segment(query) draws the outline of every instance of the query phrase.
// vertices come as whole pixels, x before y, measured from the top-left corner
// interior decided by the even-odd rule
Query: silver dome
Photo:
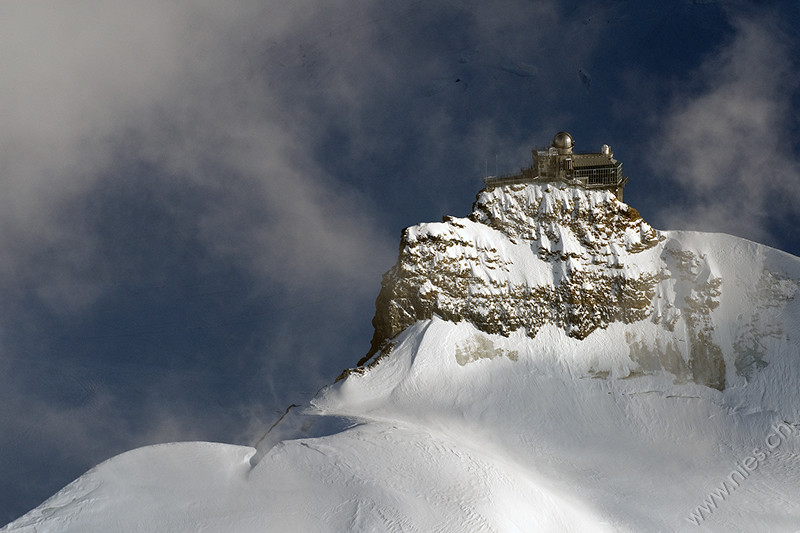
[[[564,154],[567,153],[571,153],[574,145],[574,141],[571,135],[568,132],[562,131],[555,135],[552,142],[552,146],[558,149],[560,153]]]

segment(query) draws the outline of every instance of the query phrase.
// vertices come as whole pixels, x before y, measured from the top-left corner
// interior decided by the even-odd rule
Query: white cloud
[[[153,260],[130,257],[147,246],[115,245],[113,258],[106,240],[114,210],[130,209],[131,195],[173,190],[177,197],[153,199],[175,224],[163,233],[188,228],[187,238],[205,247],[205,254],[244,277],[279,285],[303,302],[326,286],[343,287],[337,295],[374,296],[377,274],[390,266],[396,247],[374,225],[376,209],[360,193],[327,172],[310,154],[308,132],[314,127],[312,114],[295,115],[286,101],[292,94],[276,89],[281,71],[264,62],[269,46],[287,41],[310,10],[310,2],[226,2],[169,0],[52,2],[32,0],[0,3],[0,292],[3,297],[0,327],[0,387],[6,409],[0,417],[4,465],[25,462],[0,488],[3,505],[19,497],[13,487],[28,478],[32,487],[57,478],[73,467],[102,460],[122,446],[224,434],[234,438],[243,415],[196,405],[187,399],[197,388],[234,390],[236,383],[215,383],[214,371],[168,386],[158,371],[132,359],[136,374],[127,380],[123,370],[128,360],[89,338],[104,320],[80,322],[100,299],[127,281],[126,262]],[[79,400],[85,375],[106,375],[109,381]],[[179,388],[194,390],[173,403],[146,395]],[[112,341],[136,347],[147,342],[111,331]],[[120,390],[119,383],[145,384],[154,373],[152,387],[142,391]],[[348,319],[352,304],[325,303]],[[58,455],[40,460],[25,451],[32,447]],[[243,354],[219,354],[240,365]],[[269,354],[282,361],[294,357],[291,352]],[[275,315],[240,320],[288,320]],[[144,317],[145,326],[157,327],[157,317]],[[175,355],[164,349],[165,369]],[[136,213],[120,217],[124,224],[135,220]],[[116,193],[119,205],[103,205]],[[182,193],[202,201],[181,201]],[[86,347],[97,353],[71,353]],[[170,181],[162,190],[154,180]],[[282,400],[265,397],[266,406]],[[136,235],[136,228],[127,228],[124,235]],[[310,369],[294,368],[298,376]],[[256,366],[248,377],[265,369]]]
[[[734,37],[730,42],[707,59],[693,80],[680,90],[662,123],[660,134],[656,138],[658,173],[674,181],[689,197],[687,209],[677,209],[673,205],[660,214],[666,226],[731,233],[757,240],[770,240],[768,224],[777,213],[771,206],[779,199],[789,199],[795,217],[799,212],[800,188],[796,184],[800,173],[790,133],[796,119],[792,112],[792,101],[799,84],[790,48],[791,38],[784,32],[778,18],[769,14],[761,14],[758,18],[733,15]]]
[[[121,179],[110,172],[116,165],[143,162],[215,198],[208,212],[175,214],[198,219],[207,246],[261,272],[253,272],[280,283],[353,275],[353,269],[385,269],[392,247],[371,226],[372,207],[352,189],[334,181],[312,161],[292,117],[285,114],[283,96],[270,88],[272,72],[264,72],[259,55],[269,42],[282,41],[308,5],[265,4],[244,0],[234,3],[159,1],[6,2],[0,5],[0,115],[0,162],[3,193],[0,197],[0,278],[5,286],[32,284],[52,305],[73,308],[88,305],[101,290],[107,272],[81,205],[103,181]]]

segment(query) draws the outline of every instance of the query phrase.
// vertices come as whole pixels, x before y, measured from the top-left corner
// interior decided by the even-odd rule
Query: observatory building
[[[623,188],[629,178],[622,175],[622,163],[614,158],[609,145],[603,145],[599,153],[573,153],[574,141],[569,133],[563,131],[556,134],[550,147],[544,150],[532,149],[533,165],[516,173],[499,176],[490,176],[483,179],[487,186],[496,186],[526,183],[562,182],[587,189],[605,189],[613,192],[622,202]]]

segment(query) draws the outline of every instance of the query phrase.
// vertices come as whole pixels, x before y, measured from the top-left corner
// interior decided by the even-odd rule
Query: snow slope
[[[96,467],[1,532],[188,531],[800,531],[800,303],[796,297],[800,280],[800,259],[754,243],[724,235],[684,232],[618,233],[634,244],[647,237],[647,247],[597,245],[620,260],[614,265],[587,252],[585,265],[569,269],[595,269],[598,276],[658,273],[644,319],[599,321],[583,339],[558,319],[538,323],[534,335],[524,324],[488,333],[486,324],[437,316],[418,319],[389,340],[368,364],[322,391],[307,407],[292,412],[255,448],[206,443],[177,443],[132,450]],[[494,249],[506,267],[505,278],[520,283],[558,284],[547,268],[569,274],[565,262],[580,262],[586,244],[572,239],[568,255],[549,237],[542,253],[541,236],[554,231],[515,236],[510,245],[501,226],[490,229],[474,218],[412,228],[405,234],[414,240],[433,232],[456,235],[462,249],[479,251],[467,264],[476,283],[498,276],[497,263],[480,263],[480,251]],[[692,362],[698,352],[720,351],[723,384],[703,382]],[[552,202],[566,193],[504,188],[491,193],[507,207],[516,201]],[[424,294],[442,290],[433,277]],[[503,298],[489,301],[493,308],[506,309]],[[586,203],[614,202],[589,195]],[[555,233],[566,236],[571,229],[561,225]],[[452,293],[436,305],[451,305]]]

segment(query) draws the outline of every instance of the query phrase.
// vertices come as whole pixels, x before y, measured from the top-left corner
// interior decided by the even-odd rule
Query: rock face
[[[659,233],[649,226],[634,209],[616,200],[614,195],[606,191],[591,191],[563,186],[528,184],[485,189],[478,194],[472,213],[467,219],[448,217],[442,223],[422,224],[408,228],[403,232],[398,262],[384,277],[374,320],[375,332],[370,355],[378,351],[384,343],[418,320],[439,316],[452,321],[468,320],[485,332],[505,334],[522,328],[532,338],[546,322],[555,323],[573,337],[581,339],[614,321],[632,322],[651,315],[658,273],[626,268],[626,259],[652,248],[659,242]]]
[[[682,345],[646,346],[631,340],[631,360],[645,373],[663,369],[673,373],[678,380],[689,380],[722,390],[726,382],[726,361],[715,335],[711,313],[719,304],[723,280],[713,272],[705,257],[668,238],[669,233],[656,231],[637,212],[607,191],[595,191],[555,184],[527,184],[487,188],[479,192],[470,215],[466,218],[445,217],[442,223],[422,223],[403,230],[397,264],[384,275],[373,321],[375,331],[370,351],[358,365],[386,356],[393,346],[391,339],[418,321],[436,316],[453,322],[468,321],[485,333],[506,335],[520,330],[533,339],[544,325],[555,325],[572,338],[582,339],[612,324],[649,320],[672,332],[679,326]],[[735,364],[749,372],[761,363],[746,340]]]

